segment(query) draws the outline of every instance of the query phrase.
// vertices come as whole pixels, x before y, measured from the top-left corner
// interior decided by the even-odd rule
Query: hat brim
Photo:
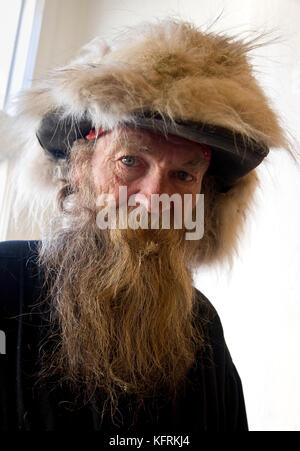
[[[153,117],[147,117],[143,116],[135,120],[135,126],[149,130],[157,131],[166,135],[170,134],[178,136],[200,144],[204,144],[210,147],[212,151],[210,165],[207,173],[215,176],[224,187],[230,187],[239,179],[258,166],[267,155],[269,151],[268,147],[264,143],[259,143],[250,138],[224,128],[209,124],[198,123],[187,121],[179,121],[173,122],[164,120],[157,115]]]
[[[200,144],[204,144],[210,147],[212,151],[210,165],[207,173],[215,176],[224,191],[242,177],[258,166],[270,151],[267,146],[243,135],[215,125],[183,121],[170,121],[157,114],[144,114],[133,114],[133,121],[125,124],[140,128],[157,132],[165,135],[172,134]],[[46,115],[41,122],[36,134],[41,146],[55,159],[67,158],[74,141],[85,138],[93,126],[87,117],[78,122],[68,117],[62,119],[61,112],[53,112]]]

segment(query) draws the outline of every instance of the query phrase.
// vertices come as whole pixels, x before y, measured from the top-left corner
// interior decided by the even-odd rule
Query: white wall
[[[221,316],[227,342],[234,361],[242,378],[250,428],[252,430],[300,430],[300,361],[299,357],[300,287],[300,240],[299,236],[300,216],[299,202],[300,192],[299,171],[284,152],[274,152],[260,169],[262,185],[257,197],[257,204],[253,215],[249,218],[246,236],[241,245],[240,254],[230,272],[221,268],[200,271],[195,277],[196,286],[209,297]],[[258,77],[294,136],[300,140],[298,109],[300,101],[300,59],[298,49],[300,45],[300,0],[231,0],[218,1],[206,0],[152,0],[148,2],[133,0],[46,0],[45,13],[36,67],[35,76],[41,76],[48,67],[64,63],[73,56],[75,49],[98,34],[105,38],[115,34],[125,26],[132,25],[143,20],[173,14],[192,20],[198,25],[210,23],[224,9],[222,17],[212,29],[232,32],[277,28],[284,41],[256,51],[255,63],[260,70]]]
[[[90,10],[89,6],[90,0],[45,0],[44,14],[38,51],[35,72],[35,78],[42,76],[46,70],[66,63],[77,52],[78,48],[84,44],[86,40],[86,32]]]

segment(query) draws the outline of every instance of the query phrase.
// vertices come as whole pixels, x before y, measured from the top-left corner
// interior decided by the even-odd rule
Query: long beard
[[[41,376],[45,377],[57,375],[61,381],[67,381],[74,391],[86,402],[99,394],[110,402],[112,412],[116,410],[119,398],[125,393],[133,394],[140,400],[155,396],[160,393],[174,397],[184,382],[188,372],[203,341],[200,328],[195,325],[194,311],[195,293],[191,272],[187,264],[191,249],[184,237],[185,230],[154,230],[132,229],[100,230],[95,223],[97,210],[93,207],[84,208],[79,197],[76,206],[67,217],[67,223],[62,216],[53,224],[49,237],[43,241],[39,256],[49,287],[51,307],[51,340],[56,344],[43,357]]]

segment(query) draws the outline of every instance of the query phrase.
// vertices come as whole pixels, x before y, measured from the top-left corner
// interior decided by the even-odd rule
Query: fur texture
[[[78,121],[87,111],[95,126],[114,127],[124,121],[133,122],[132,111],[155,111],[173,120],[177,119],[199,121],[224,127],[261,142],[270,147],[290,147],[277,117],[264,93],[254,77],[247,53],[260,45],[256,40],[246,42],[240,39],[201,31],[192,24],[171,19],[142,25],[130,30],[117,40],[113,48],[97,38],[83,48],[79,56],[68,65],[53,71],[20,96],[15,126],[10,129],[11,137],[20,149],[20,161],[17,180],[17,202],[15,210],[18,214],[24,207],[30,211],[29,218],[43,218],[43,212],[51,212],[51,208],[55,208],[55,196],[61,185],[60,180],[64,168],[47,156],[37,142],[35,132],[42,117],[52,109],[63,108],[66,114]],[[202,260],[209,261],[230,255],[234,247],[257,182],[254,170],[225,194],[215,193],[214,216],[215,236],[210,238],[206,254],[202,252]],[[7,156],[7,147],[3,150]]]

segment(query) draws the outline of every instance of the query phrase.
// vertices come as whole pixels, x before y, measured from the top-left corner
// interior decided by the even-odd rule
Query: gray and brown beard
[[[51,310],[51,331],[49,336],[55,344],[52,350],[43,355],[41,377],[57,375],[60,381],[68,382],[75,394],[87,402],[99,394],[106,397],[112,412],[116,410],[119,398],[125,393],[134,394],[140,401],[161,393],[168,394],[172,399],[176,396],[196,358],[196,353],[203,344],[202,332],[194,316],[195,293],[191,271],[188,264],[193,244],[185,240],[185,230],[163,229],[154,230],[132,229],[100,230],[96,223],[97,208],[95,204],[96,194],[94,188],[87,179],[77,192],[68,197],[69,188],[62,189],[62,198],[65,204],[60,214],[52,222],[50,231],[43,241],[39,254],[39,262],[44,271],[48,287]]]

